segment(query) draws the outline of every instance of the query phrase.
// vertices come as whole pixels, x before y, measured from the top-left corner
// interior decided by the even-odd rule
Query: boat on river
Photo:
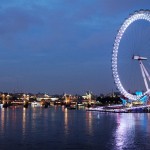
[[[41,103],[39,102],[33,101],[35,102],[31,102],[31,107],[42,107]]]
[[[0,108],[3,108],[3,104],[0,104]]]

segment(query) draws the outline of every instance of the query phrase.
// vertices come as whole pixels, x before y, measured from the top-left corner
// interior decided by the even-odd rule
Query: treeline
[[[102,105],[108,105],[111,104],[109,105],[114,104],[121,104],[122,102],[120,98],[121,97],[97,97],[96,102],[97,100],[97,104]]]

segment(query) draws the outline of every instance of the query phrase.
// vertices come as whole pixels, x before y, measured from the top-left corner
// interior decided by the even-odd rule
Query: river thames
[[[21,107],[19,108],[14,108],[0,109],[0,150],[64,150],[133,150],[149,150],[150,146],[150,113],[104,113],[90,111],[80,110],[69,110],[62,107],[51,107],[46,109],[42,108],[28,108],[26,109]]]

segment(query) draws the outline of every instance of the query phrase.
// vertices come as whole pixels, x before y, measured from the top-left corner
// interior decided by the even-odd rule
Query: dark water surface
[[[0,109],[0,150],[150,150],[150,114],[146,113],[142,113],[140,114],[136,113],[132,114],[128,113],[121,114],[115,113],[107,113],[91,112],[83,110],[68,110],[61,107],[52,107],[47,109],[41,108],[30,108],[26,109],[20,108],[14,108]]]

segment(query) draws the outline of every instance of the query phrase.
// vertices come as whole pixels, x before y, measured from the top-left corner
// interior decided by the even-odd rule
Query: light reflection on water
[[[53,107],[48,109],[38,108],[16,108],[0,109],[0,150],[6,150],[11,148],[11,150],[28,150],[26,149],[39,150],[59,149],[61,150],[65,149],[84,150],[96,150],[100,149],[105,150],[126,150],[130,149],[141,150],[141,149],[148,150],[150,146],[150,114],[146,113],[140,114],[136,113],[134,114],[130,113],[128,114],[106,113],[93,112],[82,110],[69,110],[62,107]]]
[[[22,119],[22,134],[24,138],[26,131],[26,117],[27,111],[26,113],[27,109],[25,108],[23,108]]]
[[[125,116],[122,114],[123,115],[118,114],[117,117],[117,123],[118,125],[115,132],[115,136],[116,148],[115,148],[116,150],[119,149],[119,150],[123,149],[126,144],[133,144],[132,142],[134,141],[131,139],[134,139],[135,131],[135,119],[133,114],[129,114]]]
[[[5,126],[5,112],[3,108],[1,110],[0,125],[0,132],[2,136],[4,134]]]
[[[114,149],[116,150],[129,149],[134,149],[138,150],[145,149],[143,150],[147,149],[148,150],[150,145],[150,139],[149,141],[150,135],[150,127],[149,123],[150,119],[150,114],[148,113],[131,113],[127,114],[117,114],[117,125],[116,129],[114,133],[115,140],[114,141],[115,145]]]
[[[67,136],[68,133],[68,109],[63,109],[64,113],[64,131]]]
[[[88,111],[90,112],[86,112],[86,118],[88,119],[86,119],[87,133],[92,136],[93,134],[93,130],[92,117],[92,112]]]

